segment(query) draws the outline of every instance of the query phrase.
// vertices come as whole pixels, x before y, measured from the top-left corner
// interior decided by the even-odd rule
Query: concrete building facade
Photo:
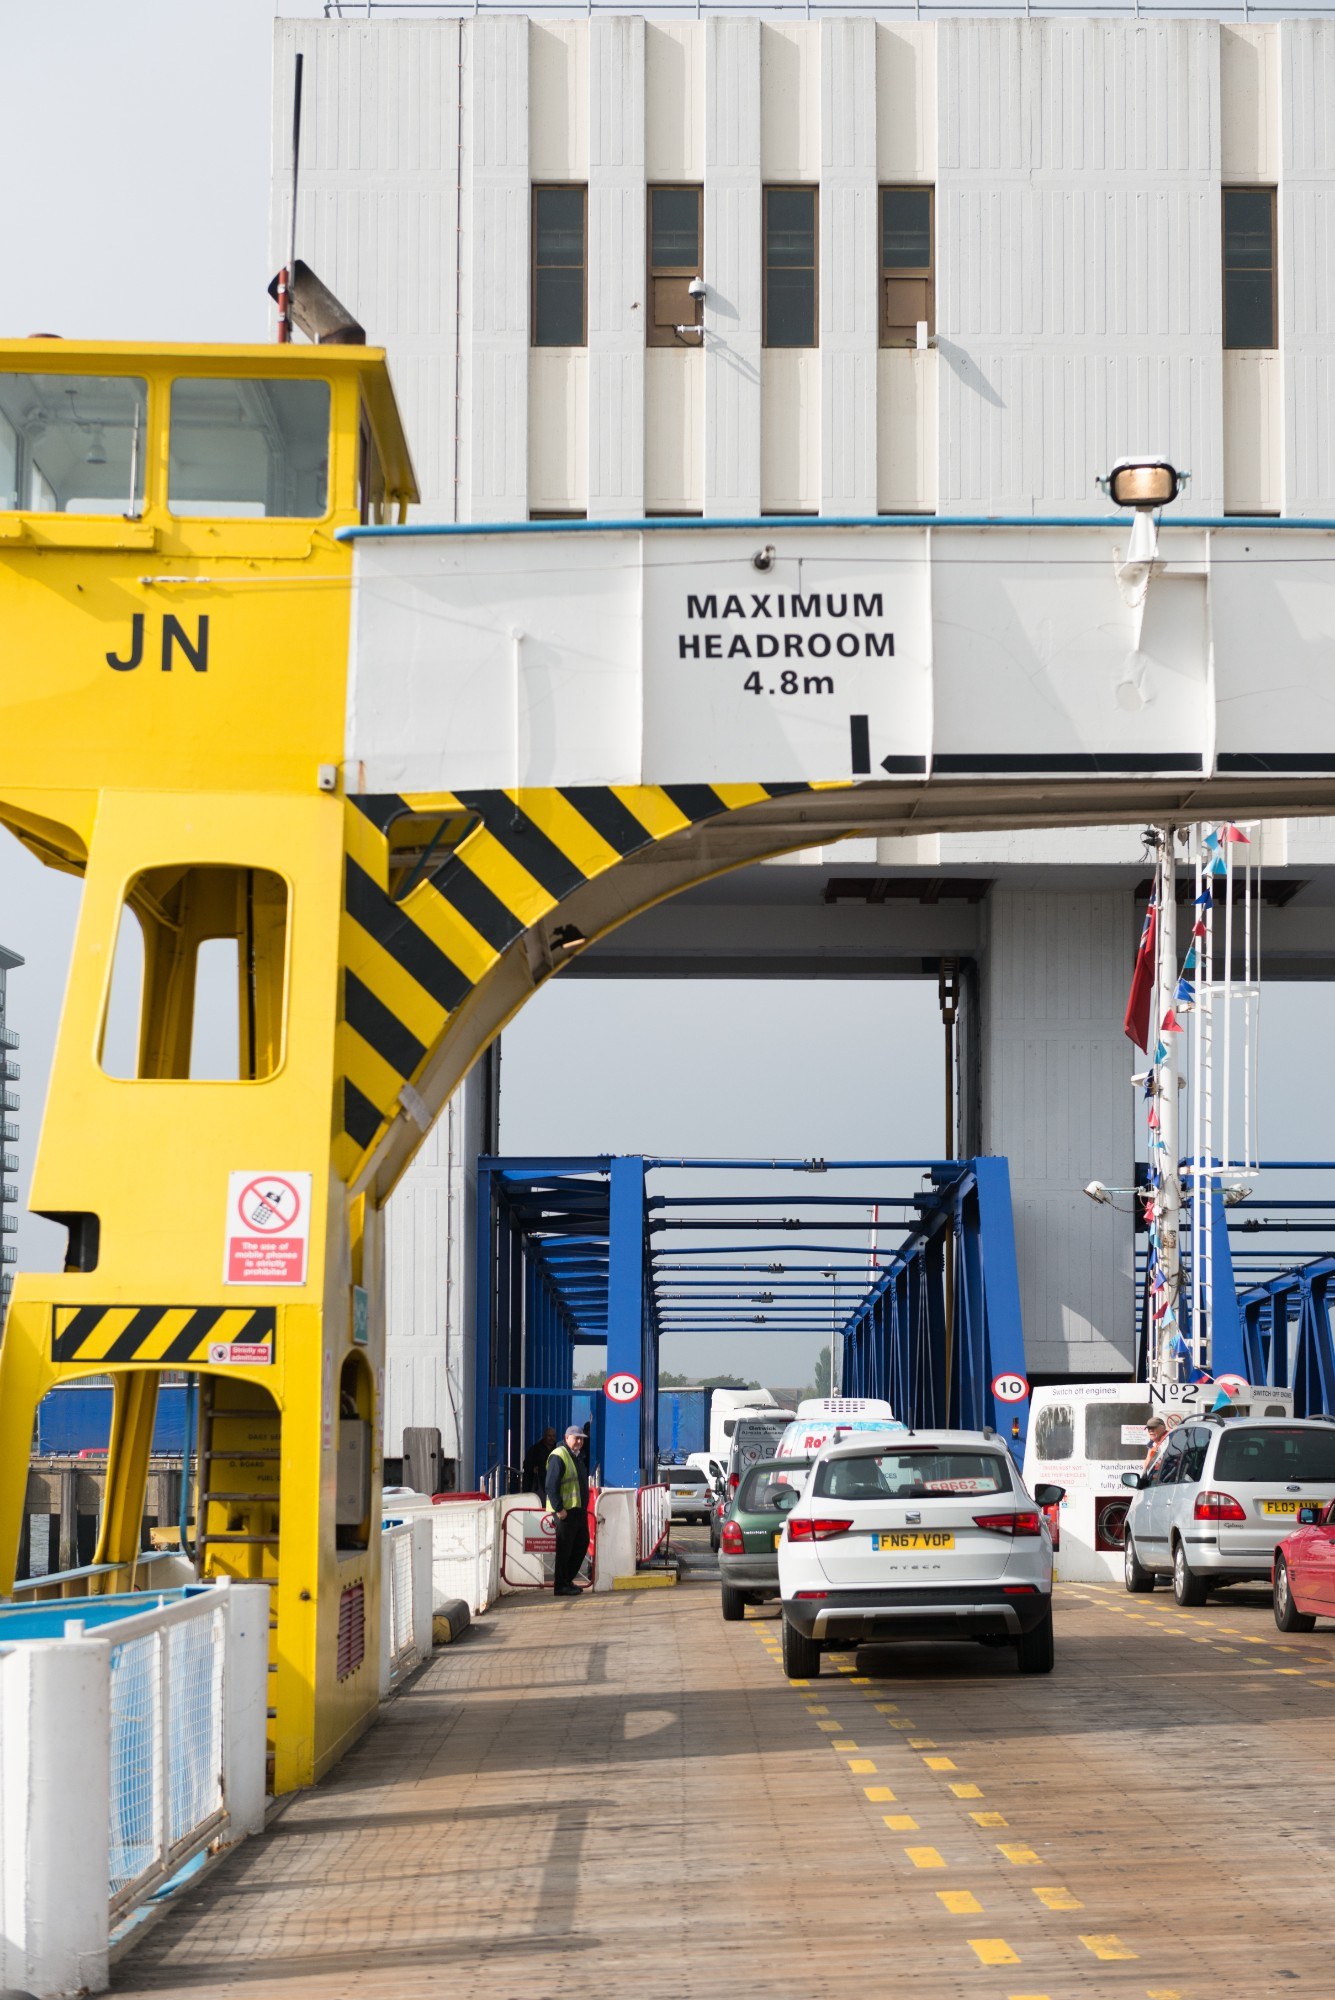
[[[283,261],[289,223],[287,156],[294,55],[307,58],[297,248],[390,352],[430,520],[947,516],[1075,517],[1105,511],[1094,481],[1125,451],[1161,452],[1192,477],[1181,511],[1211,517],[1335,513],[1335,22],[1314,17],[1242,23],[1197,16],[771,19],[702,9],[698,17],[494,12],[278,22],[274,90],[273,263]],[[1030,1367],[1043,1375],[1120,1373],[1131,1361],[1135,1308],[1132,1242],[1082,1199],[1085,1180],[1131,1181],[1135,1146],[1122,1013],[1146,868],[1136,836],[1097,828],[1081,834],[854,841],[733,877],[653,912],[578,960],[578,976],[788,969],[924,977],[948,955],[972,966],[974,1077],[967,1142],[1011,1156]],[[466,1324],[462,1287],[439,1271],[442,1233],[468,1261],[467,1151],[484,1118],[468,1087],[391,1204],[389,1450],[407,1421],[458,1430],[438,1345]],[[1286,910],[1291,973],[1327,968],[1335,840],[1326,821],[1265,829],[1267,867],[1303,870],[1302,899]],[[956,879],[979,884],[973,898],[940,893]]]

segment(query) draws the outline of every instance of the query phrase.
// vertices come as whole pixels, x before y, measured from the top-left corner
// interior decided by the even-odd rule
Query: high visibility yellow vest
[[[551,1455],[561,1461],[562,1469],[559,1493],[559,1507],[563,1510],[577,1510],[581,1503],[579,1476],[573,1455],[565,1445],[559,1445]]]

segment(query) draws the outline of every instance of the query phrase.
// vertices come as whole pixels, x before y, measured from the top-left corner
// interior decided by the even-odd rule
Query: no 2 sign
[[[642,1385],[641,1379],[632,1373],[618,1373],[608,1377],[604,1387],[606,1397],[614,1403],[623,1404],[632,1403],[642,1395]]]
[[[992,1379],[991,1388],[993,1394],[998,1401],[1005,1403],[1018,1403],[1024,1401],[1029,1394],[1029,1384],[1026,1378],[1017,1374],[1001,1374]]]

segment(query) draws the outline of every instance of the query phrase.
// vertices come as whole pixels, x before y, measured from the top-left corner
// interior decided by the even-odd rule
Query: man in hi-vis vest
[[[583,1456],[585,1442],[584,1433],[574,1424],[566,1429],[563,1443],[557,1446],[548,1460],[546,1476],[546,1500],[557,1521],[553,1595],[570,1597],[582,1594],[573,1581],[590,1547],[587,1511],[588,1493],[588,1472]]]

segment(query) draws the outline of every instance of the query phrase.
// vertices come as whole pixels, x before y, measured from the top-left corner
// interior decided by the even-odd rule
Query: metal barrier
[[[670,1491],[664,1483],[640,1487],[637,1497],[637,1563],[649,1563],[669,1540],[671,1521]]]
[[[168,1588],[183,1580],[170,1567],[183,1561],[180,1550],[142,1550],[128,1562],[93,1564],[15,1581],[11,1594],[13,1598],[33,1602],[92,1597],[116,1592]],[[96,1583],[100,1578],[115,1579],[104,1584]],[[184,1558],[192,1576],[194,1566]]]
[[[413,1668],[430,1657],[432,1649],[433,1589],[433,1516],[418,1510],[404,1520],[384,1523],[382,1538],[380,1690],[382,1698]]]
[[[498,1503],[494,1500],[467,1502],[452,1497],[451,1504],[434,1507],[431,1516],[434,1533],[433,1550],[433,1585],[436,1600],[460,1599],[467,1603],[472,1614],[479,1615],[496,1598],[499,1580]]]
[[[261,1830],[264,1818],[269,1602],[267,1586],[229,1582],[193,1588],[140,1611],[133,1596],[90,1602],[87,1618],[70,1619],[56,1606],[10,1606],[0,1611],[0,1876],[5,1886],[5,1920],[0,1929],[0,1988],[15,1988],[44,2000],[74,1992],[106,1990],[110,1930],[150,1897],[196,1854]]]
[[[556,1543],[556,1518],[545,1506],[507,1508],[502,1521],[500,1571],[500,1584],[506,1590],[548,1588],[553,1584]]]

